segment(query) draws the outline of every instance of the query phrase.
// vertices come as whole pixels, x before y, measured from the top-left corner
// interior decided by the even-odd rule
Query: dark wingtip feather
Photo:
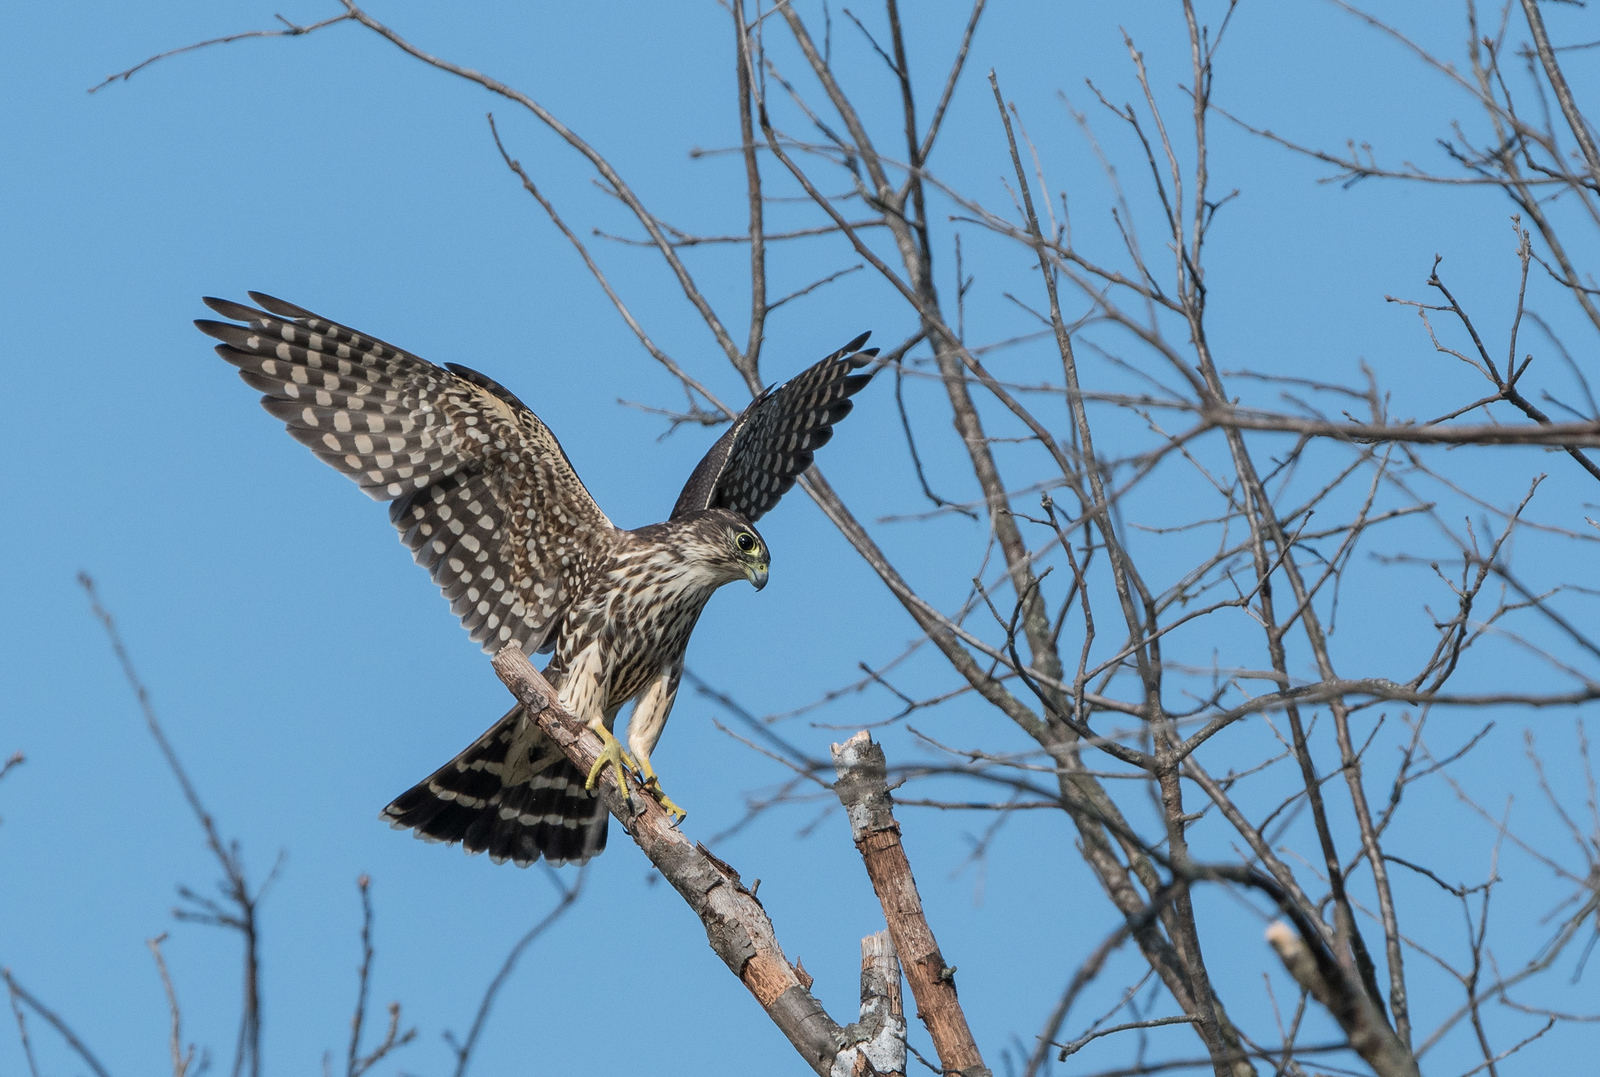
[[[208,319],[194,319],[194,326],[203,333],[216,339],[226,341],[231,338],[226,334],[228,330],[239,328],[231,323],[223,323]]]
[[[861,348],[860,345],[866,341],[871,332],[860,335],[838,352],[837,356],[849,365],[853,369],[860,369],[878,357],[880,349],[876,348]]]
[[[209,296],[204,296],[201,301],[207,306],[214,311],[228,318],[243,321],[249,321],[258,317],[261,312],[233,301]]]
[[[248,291],[248,295],[265,310],[280,317],[295,319],[304,318],[317,318],[315,314],[303,308],[262,292]]]
[[[820,361],[819,365],[841,360],[846,360],[853,366],[863,365],[867,360],[863,359],[858,361],[857,356],[864,353],[859,352],[861,345],[865,343],[871,335],[870,331],[861,334],[839,349],[830,354]],[[775,387],[770,387],[761,395],[765,398]],[[876,354],[875,349],[871,354]]]
[[[865,387],[875,371],[852,374],[867,367],[878,356],[878,349],[860,350],[871,334],[863,333],[781,385],[767,388],[754,400],[698,464],[673,509],[672,520],[701,508],[722,507],[740,510],[752,524],[772,508],[813,460],[811,451],[829,442],[833,426],[849,414],[853,406],[848,398]]]

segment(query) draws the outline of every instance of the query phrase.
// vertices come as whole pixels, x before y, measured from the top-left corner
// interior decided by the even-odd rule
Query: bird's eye
[[[747,532],[741,532],[735,537],[736,544],[740,551],[747,553],[754,551],[757,547],[757,542],[755,538]]]

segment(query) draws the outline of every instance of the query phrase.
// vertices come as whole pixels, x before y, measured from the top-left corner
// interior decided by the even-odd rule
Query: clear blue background
[[[263,913],[266,1070],[314,1072],[325,1050],[342,1059],[358,961],[356,875],[371,873],[378,912],[374,1002],[400,999],[420,1039],[377,1072],[443,1073],[451,1062],[440,1031],[463,1033],[503,953],[554,901],[545,879],[395,834],[376,820],[380,806],[461,748],[507,706],[505,692],[372,503],[284,435],[191,326],[201,295],[267,290],[432,358],[479,367],[515,390],[555,429],[595,497],[621,527],[660,520],[714,433],[665,425],[618,399],[676,408],[682,395],[634,340],[566,242],[500,163],[482,115],[487,111],[658,342],[729,401],[745,400],[741,385],[655,256],[592,238],[590,228],[638,234],[571,149],[507,102],[428,68],[352,25],[293,40],[247,41],[173,58],[90,97],[85,89],[155,52],[272,22],[270,5],[174,2],[9,4],[0,52],[0,299],[5,527],[0,542],[0,750],[29,756],[0,786],[0,961],[75,1026],[116,1075],[166,1066],[166,1007],[144,940],[170,928],[175,882],[205,891],[216,872],[73,580],[80,568],[97,577],[173,739],[225,835],[239,839],[255,880],[287,854]],[[1503,336],[1517,271],[1506,202],[1494,192],[1315,183],[1328,171],[1215,123],[1215,191],[1241,188],[1212,239],[1213,333],[1224,365],[1351,379],[1361,358],[1379,370],[1401,415],[1435,414],[1482,391],[1432,352],[1412,313],[1384,303],[1386,293],[1418,298],[1435,252],[1463,297]],[[703,4],[380,4],[373,12],[422,47],[524,89],[605,152],[654,211],[689,230],[737,234],[745,225],[740,161],[685,153],[736,142],[731,28],[721,6]],[[704,944],[699,923],[616,832],[578,907],[531,950],[500,1000],[474,1072],[803,1072],[800,1061]],[[1001,831],[981,872],[963,862],[990,820],[903,810],[907,844],[979,1039],[997,1072],[1007,1045],[1028,1045],[1072,969],[1115,924],[1062,816],[1026,812]],[[986,16],[932,168],[993,207],[1008,207],[1003,149],[984,75],[993,67],[1043,150],[1051,184],[1072,190],[1080,244],[1110,242],[1103,176],[1055,93],[1089,108],[1088,76],[1119,102],[1137,99],[1118,21],[1143,49],[1170,118],[1182,121],[1187,48],[1176,6],[997,2]],[[809,501],[797,492],[761,524],[776,552],[768,589],[726,588],[697,629],[689,666],[757,714],[789,710],[899,654],[915,628]],[[1369,138],[1388,160],[1442,161],[1431,141],[1471,104],[1397,46],[1326,3],[1243,4],[1221,57],[1216,100],[1251,121],[1318,146]],[[801,958],[835,1017],[854,1014],[859,938],[882,924],[843,821],[825,798],[775,814],[717,846],[760,890],[790,959]],[[686,692],[655,760],[700,840],[722,831],[787,772],[715,731],[713,704]],[[912,330],[904,308],[862,272],[781,310],[769,321],[763,375],[784,378],[865,328],[890,345]],[[819,461],[862,520],[924,509],[883,378]],[[235,939],[186,925],[166,945],[190,1037],[228,1066],[238,1001]],[[1550,836],[1519,738],[1538,728],[1571,789],[1571,714],[1506,715],[1464,777],[1495,811],[1513,791],[1528,830]],[[1269,1040],[1259,919],[1215,891],[1202,897],[1212,970],[1237,1018]],[[985,526],[954,518],[931,525],[875,525],[874,534],[928,595],[951,609],[982,553]],[[1487,873],[1493,833],[1439,786],[1415,791],[1414,822],[1396,837],[1467,883]],[[1548,469],[1556,521],[1577,527],[1591,493],[1562,458],[1525,451],[1452,457],[1500,505]],[[1024,253],[966,234],[980,286],[967,320],[974,341],[1033,328],[999,292],[1030,287]],[[1387,656],[1426,619],[1387,619],[1381,584],[1343,596],[1351,667],[1399,674]],[[931,110],[967,10],[942,2],[907,13],[923,117]],[[975,495],[935,386],[907,385],[935,488],[955,498]],[[899,145],[885,71],[836,10],[834,56],[889,147]],[[852,695],[784,731],[813,752],[899,707],[882,691]],[[742,341],[747,289],[742,248],[690,251],[703,288]],[[913,723],[949,744],[1025,747],[990,711],[962,702]],[[775,296],[857,261],[836,239],[773,254]],[[1456,56],[1465,29],[1453,3],[1388,5],[1433,47]],[[1521,859],[1511,908],[1531,922],[1571,889]],[[1458,913],[1406,879],[1419,934],[1459,944]],[[1458,997],[1414,956],[1417,1007],[1437,1019]],[[1559,1029],[1514,1064],[1570,1062],[1584,1037]],[[1547,17],[1563,41],[1599,37],[1591,15],[1551,5]],[[33,1039],[48,1074],[81,1071],[37,1020]],[[1068,1035],[1117,998],[1124,960],[1069,1023]],[[1582,100],[1597,101],[1592,52],[1567,55]],[[1457,1073],[1475,1063],[1459,1034],[1427,1067]],[[1506,968],[1532,954],[1544,928],[1510,934]],[[1498,1048],[1538,1025],[1495,1011]],[[1475,672],[1478,687],[1528,674],[1510,660]],[[914,691],[950,685],[928,661],[907,672]],[[1127,1058],[1114,1041],[1074,1060],[1086,1069]],[[22,1071],[16,1039],[0,1033],[0,1071]],[[303,1],[282,13],[304,24],[335,10]],[[947,223],[940,219],[942,288],[953,290]],[[1241,761],[1260,755],[1261,728],[1235,741]],[[892,729],[891,759],[912,759],[915,740]],[[1182,1030],[1156,1030],[1156,1044],[1194,1050]],[[1594,585],[1587,563],[1565,562],[1557,573]],[[778,208],[773,227],[815,217]],[[1108,149],[1128,148],[1101,113]]]

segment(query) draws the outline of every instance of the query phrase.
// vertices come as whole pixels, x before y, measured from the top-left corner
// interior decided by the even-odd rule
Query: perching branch
[[[827,1077],[841,1049],[841,1026],[829,1016],[784,957],[771,922],[759,900],[742,882],[737,871],[682,835],[660,804],[642,788],[618,789],[613,769],[606,769],[599,788],[605,806],[701,920],[713,950],[735,974],[814,1071]],[[508,645],[492,658],[496,672],[541,729],[581,772],[588,773],[602,747],[596,735],[557,704],[555,693],[516,645]]]

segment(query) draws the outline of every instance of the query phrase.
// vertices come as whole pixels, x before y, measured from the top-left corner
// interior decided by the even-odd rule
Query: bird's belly
[[[574,604],[565,619],[552,665],[562,671],[572,669],[580,655],[597,645],[594,669],[600,712],[611,715],[646,689],[656,677],[681,665],[690,635],[714,587],[705,586],[678,573],[637,573],[629,575],[612,574],[609,588]]]
[[[643,631],[617,633],[615,646],[611,650],[607,690],[610,706],[614,707],[633,699],[663,670],[680,664],[702,603],[689,610],[657,610]]]
[[[706,601],[700,595],[672,596],[678,600],[613,602],[602,633],[605,655],[607,709],[616,708],[638,696],[663,671],[681,664],[691,632]]]

